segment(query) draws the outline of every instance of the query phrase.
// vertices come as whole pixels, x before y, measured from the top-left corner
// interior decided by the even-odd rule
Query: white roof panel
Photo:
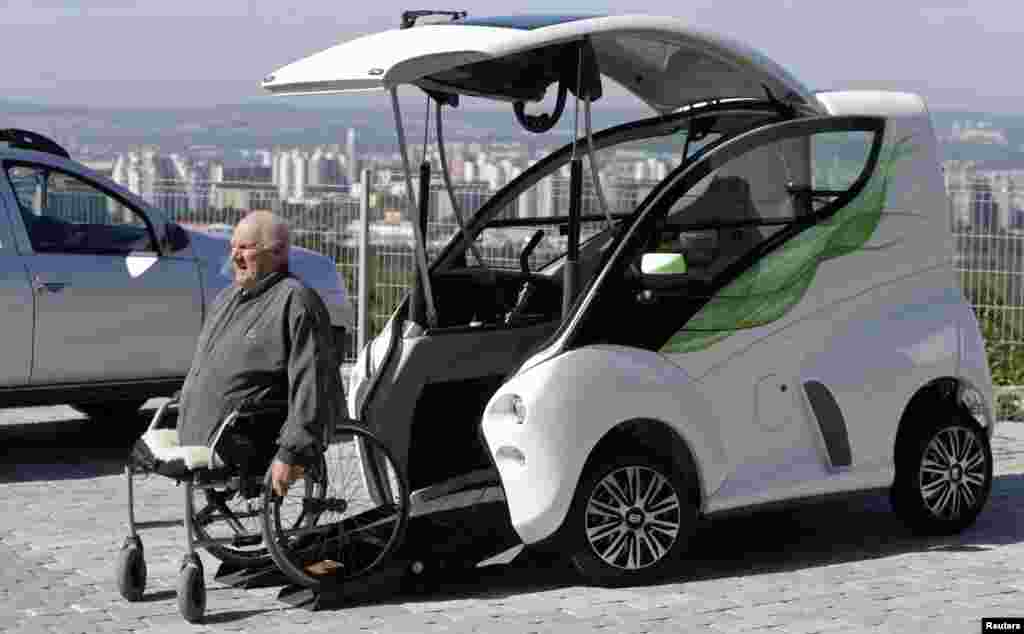
[[[821,106],[796,78],[755,49],[744,44],[692,26],[676,18],[626,15],[576,19],[531,28],[462,24],[436,24],[381,32],[342,43],[276,70],[262,82],[265,89],[276,94],[320,94],[380,89],[408,83],[438,89],[438,84],[430,76],[459,68],[458,76],[469,77],[476,71],[489,74],[490,98],[513,98],[493,91],[495,65],[472,65],[478,62],[510,60],[516,55],[589,37],[602,74],[618,82],[658,111],[668,111],[689,103],[731,97],[766,97],[765,87],[778,99],[800,102],[820,110]],[[483,94],[447,83],[449,91],[470,94]],[[513,19],[502,19],[489,24],[511,24]]]

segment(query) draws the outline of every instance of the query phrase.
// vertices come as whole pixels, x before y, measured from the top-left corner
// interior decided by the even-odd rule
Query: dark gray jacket
[[[200,334],[192,366],[182,389],[178,425],[179,439],[182,445],[204,445],[209,443],[218,423],[244,402],[256,403],[269,400],[288,401],[288,414],[278,436],[278,460],[290,464],[307,462],[321,451],[325,426],[343,415],[344,395],[339,373],[339,360],[333,345],[329,315],[320,296],[296,278],[287,274],[275,273],[268,276],[250,292],[233,285],[223,290],[214,301]]]

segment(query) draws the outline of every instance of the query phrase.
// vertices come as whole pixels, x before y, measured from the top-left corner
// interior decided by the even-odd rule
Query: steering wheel
[[[530,274],[529,265],[529,257],[543,238],[545,233],[541,230],[537,230],[532,236],[524,248],[520,255],[520,267],[524,278],[524,282],[519,291],[516,303],[512,309],[505,316],[505,325],[512,325],[522,313],[536,290],[536,285],[528,279]]]
[[[558,95],[555,107],[553,113],[544,113],[537,115],[530,115],[525,113],[525,101],[516,101],[514,104],[514,111],[517,121],[527,130],[534,133],[543,133],[553,128],[560,118],[564,110],[567,93],[567,88],[563,82],[559,81]]]

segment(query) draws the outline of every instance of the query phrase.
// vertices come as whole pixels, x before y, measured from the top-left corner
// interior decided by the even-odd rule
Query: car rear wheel
[[[580,483],[567,521],[568,537],[572,546],[572,563],[585,579],[598,585],[622,585],[648,582],[668,572],[685,550],[696,525],[697,509],[681,474],[669,465],[651,457],[626,455],[600,462],[586,473]]]
[[[989,498],[992,482],[992,455],[989,440],[985,430],[968,416],[957,411],[948,421],[923,428],[914,439],[897,449],[897,474],[891,493],[894,509],[914,529],[927,534],[951,534],[961,531],[973,523]]]

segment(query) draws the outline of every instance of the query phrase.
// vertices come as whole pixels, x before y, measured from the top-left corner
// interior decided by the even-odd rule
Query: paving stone
[[[994,440],[997,475],[990,504],[974,526],[960,535],[932,539],[913,536],[891,516],[885,495],[850,504],[827,504],[753,518],[722,519],[700,534],[699,554],[677,577],[649,587],[610,589],[583,586],[564,568],[535,569],[514,565],[499,573],[481,574],[478,583],[453,584],[451,589],[313,613],[276,602],[276,588],[246,590],[223,587],[212,579],[218,562],[203,552],[208,591],[207,624],[187,625],[178,614],[175,587],[183,546],[180,510],[182,490],[163,478],[152,478],[136,486],[139,518],[166,520],[171,524],[143,532],[149,575],[145,600],[132,604],[121,599],[113,580],[115,557],[127,531],[124,477],[109,463],[105,475],[46,479],[35,476],[55,469],[34,457],[33,480],[0,479],[0,506],[4,511],[0,542],[0,630],[4,633],[137,632],[147,634],[196,634],[208,632],[384,632],[390,634],[406,632],[612,632],[630,634],[672,632],[964,632],[979,631],[982,616],[1020,616],[1024,598],[1024,468],[1024,424],[1006,424]],[[0,443],[13,440],[2,432],[11,420],[0,411]],[[760,532],[763,521],[782,530]]]

